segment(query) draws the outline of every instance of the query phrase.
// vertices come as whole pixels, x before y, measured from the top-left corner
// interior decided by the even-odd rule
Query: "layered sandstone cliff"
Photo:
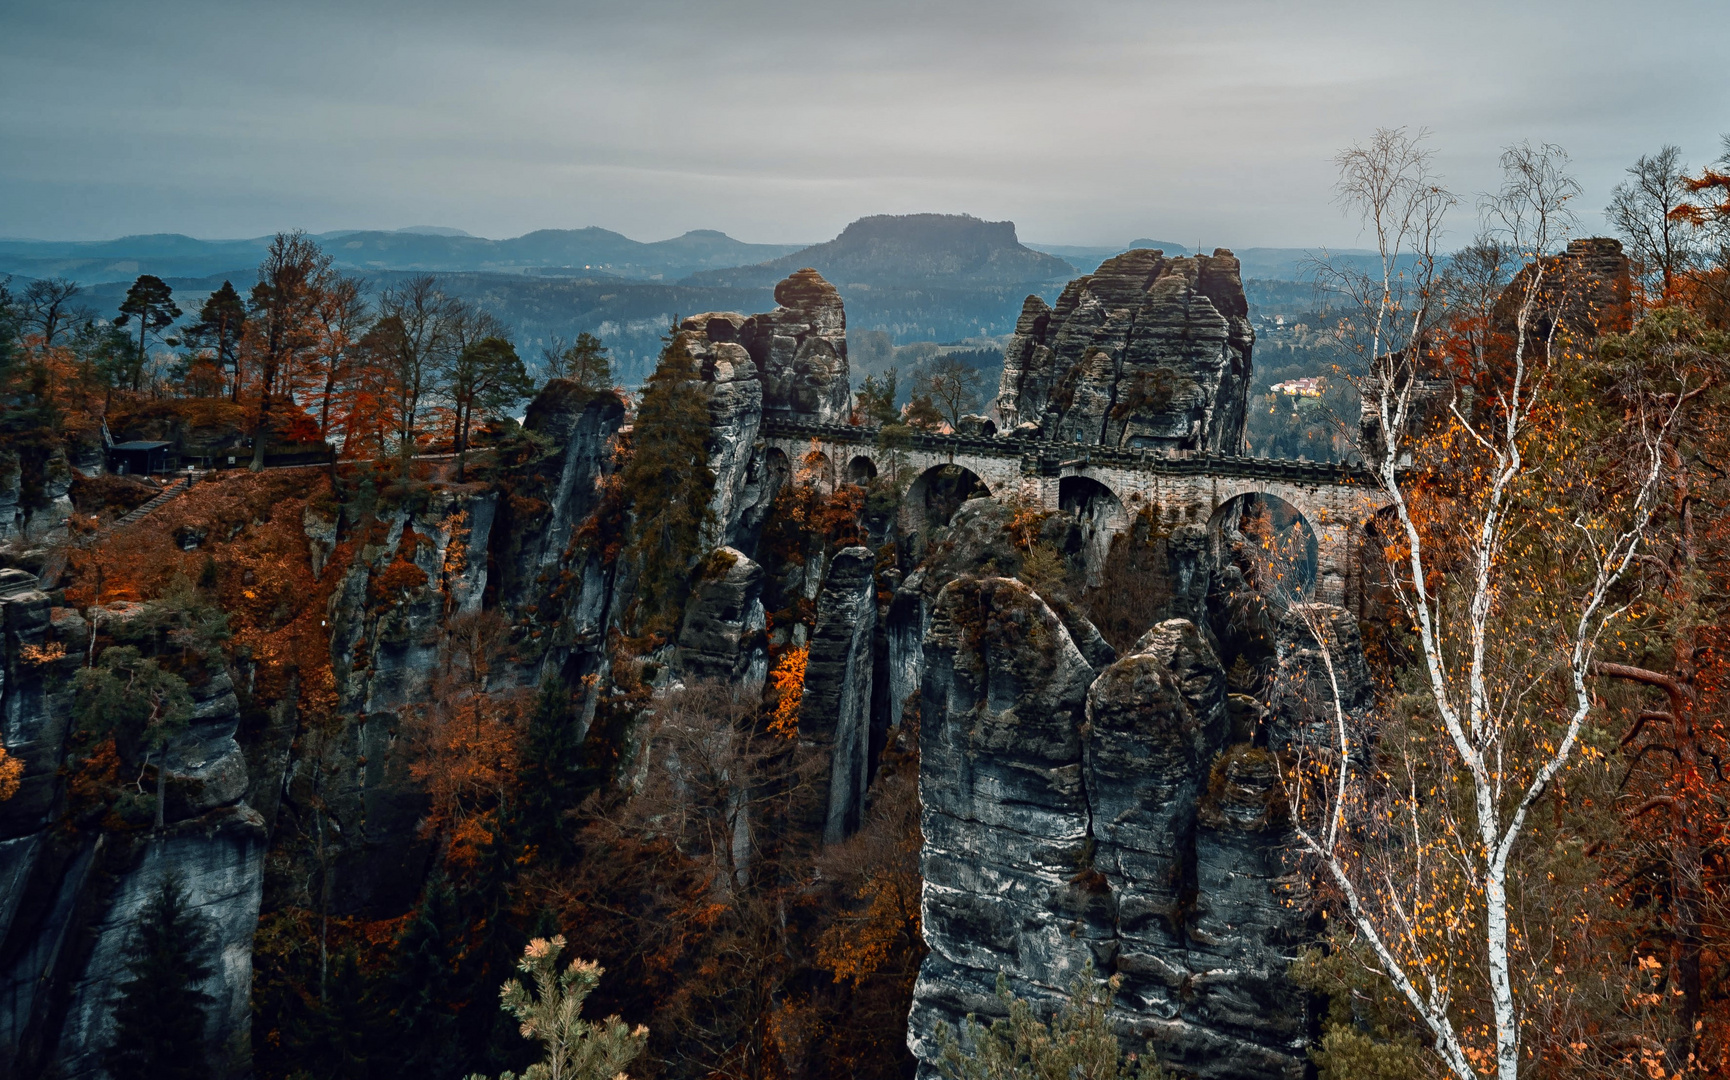
[[[1200,450],[1229,454],[1241,450],[1254,337],[1236,258],[1224,248],[1209,256],[1166,257],[1161,251],[1138,249],[1107,260],[1093,273],[1070,282],[1052,307],[1036,296],[1027,297],[1011,343],[1005,348],[1002,380],[993,411],[998,428],[1070,443],[1167,450]]]

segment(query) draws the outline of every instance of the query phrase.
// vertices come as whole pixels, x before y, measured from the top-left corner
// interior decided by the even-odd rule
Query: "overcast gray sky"
[[[1428,127],[1447,181],[1467,196],[1494,183],[1497,149],[1515,140],[1552,141],[1567,147],[1586,190],[1582,222],[1591,229],[1619,172],[1638,155],[1673,141],[1695,165],[1714,158],[1730,121],[1730,3],[1252,0],[800,2],[325,0],[0,0],[0,236],[84,239],[169,230],[204,237],[436,224],[501,238],[539,228],[599,225],[650,241],[704,226],[763,243],[821,241],[865,213],[943,211],[1014,220],[1024,241],[1108,244],[1143,236],[1213,245],[1348,246],[1361,238],[1330,200],[1333,152],[1380,126]]]

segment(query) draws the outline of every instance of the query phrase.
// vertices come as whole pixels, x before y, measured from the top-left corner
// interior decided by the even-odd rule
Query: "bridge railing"
[[[903,450],[958,456],[965,455],[1020,459],[1025,475],[1057,475],[1066,467],[1089,465],[1179,476],[1224,476],[1325,485],[1373,485],[1374,475],[1360,466],[1337,463],[1210,454],[1191,450],[1172,454],[1155,450],[1117,448],[1002,436],[986,437],[914,431],[898,447]],[[766,415],[759,433],[766,437],[817,441],[876,448],[878,429],[864,426],[815,424]]]

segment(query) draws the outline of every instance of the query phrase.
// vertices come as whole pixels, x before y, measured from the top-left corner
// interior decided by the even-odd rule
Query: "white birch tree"
[[[1570,285],[1552,256],[1567,242],[1568,201],[1578,192],[1558,147],[1515,147],[1503,154],[1504,186],[1480,206],[1495,245],[1521,265],[1508,288],[1479,314],[1499,321],[1501,341],[1485,327],[1444,362],[1438,343],[1445,285],[1437,252],[1444,214],[1457,201],[1434,179],[1421,135],[1387,130],[1339,155],[1341,201],[1376,235],[1380,273],[1344,273],[1335,278],[1361,303],[1360,344],[1367,364],[1363,458],[1384,503],[1389,580],[1409,635],[1414,677],[1401,701],[1383,701],[1379,721],[1403,709],[1401,745],[1377,748],[1364,717],[1349,716],[1341,701],[1337,625],[1324,607],[1296,602],[1285,607],[1313,639],[1321,670],[1308,696],[1318,722],[1288,750],[1287,790],[1294,829],[1323,886],[1337,892],[1353,933],[1423,1026],[1443,1067],[1461,1080],[1515,1080],[1522,1069],[1523,1023],[1550,975],[1525,948],[1520,897],[1531,813],[1577,755],[1594,700],[1587,686],[1600,645],[1625,615],[1628,570],[1640,551],[1661,466],[1660,443],[1670,415],[1631,415],[1640,452],[1613,470],[1591,466],[1568,425],[1567,402],[1555,389],[1558,367],[1579,345],[1562,315]]]

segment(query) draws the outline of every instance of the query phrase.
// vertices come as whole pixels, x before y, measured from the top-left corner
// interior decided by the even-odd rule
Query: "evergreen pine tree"
[[[214,971],[199,958],[205,943],[178,879],[171,875],[163,878],[158,892],[141,912],[127,949],[126,968],[131,978],[120,985],[115,1009],[116,1035],[104,1062],[114,1080],[204,1080],[210,1075],[204,1048],[205,1009],[214,1000],[197,987]]]
[[[220,369],[233,372],[230,387],[231,400],[238,401],[240,385],[238,346],[242,336],[247,315],[245,304],[230,281],[225,280],[220,288],[210,294],[200,309],[198,322],[188,330],[188,336],[207,344],[215,353],[215,362]]]
[[[441,873],[430,880],[417,908],[395,943],[396,968],[390,981],[389,995],[395,1016],[394,1032],[397,1043],[396,1052],[390,1055],[390,1074],[418,1080],[452,1075],[455,1069],[457,1028],[453,1004],[462,998],[456,969],[462,946],[463,927],[454,892]]]
[[[544,682],[529,720],[518,778],[518,809],[523,843],[535,846],[544,858],[569,856],[571,845],[563,820],[564,813],[576,805],[583,791],[583,746],[569,688],[556,678]]]
[[[115,326],[126,326],[129,320],[137,318],[138,336],[136,360],[131,373],[131,390],[139,390],[143,366],[146,358],[147,335],[159,333],[169,327],[182,314],[181,309],[172,301],[172,289],[161,279],[153,275],[141,275],[136,279],[119,308],[121,313],[114,321]]]
[[[541,1043],[543,1059],[529,1067],[520,1075],[507,1070],[499,1080],[629,1080],[623,1068],[641,1054],[648,1041],[647,1026],[628,1027],[616,1014],[597,1022],[581,1018],[581,1007],[598,984],[604,970],[597,962],[576,959],[561,972],[557,959],[567,943],[562,935],[549,939],[533,939],[525,949],[517,970],[531,977],[532,987],[515,978],[505,983],[500,994],[503,1009],[518,1022],[521,1037]],[[468,1080],[485,1080],[478,1073]]]
[[[488,336],[463,348],[441,372],[442,389],[456,411],[455,442],[458,458],[458,478],[463,476],[470,433],[477,411],[483,416],[495,414],[533,393],[533,383],[511,343],[502,337]]]
[[[626,555],[638,571],[635,623],[639,633],[667,633],[673,628],[688,585],[690,569],[702,553],[706,530],[712,520],[709,507],[716,483],[707,452],[711,423],[704,385],[683,334],[672,333],[654,372],[647,381],[632,433],[632,455],[620,478],[634,509]]]
[[[321,1008],[323,1036],[314,1052],[314,1073],[323,1080],[368,1080],[375,1073],[374,1064],[381,1057],[380,1030],[383,1026],[376,1003],[354,952],[350,950],[338,957],[331,971],[326,999]],[[423,1071],[418,1075],[425,1077],[432,1074]]]
[[[582,331],[574,344],[557,354],[549,357],[552,376],[568,379],[592,390],[610,389],[615,379],[607,349],[595,335]]]

